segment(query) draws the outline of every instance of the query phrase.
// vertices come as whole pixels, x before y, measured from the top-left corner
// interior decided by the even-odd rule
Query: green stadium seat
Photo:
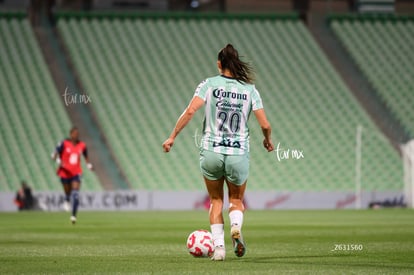
[[[411,107],[414,106],[414,98],[413,94],[414,86],[414,58],[412,52],[414,45],[414,33],[412,21],[387,20],[379,19],[373,22],[369,21],[361,21],[357,19],[351,19],[347,20],[334,20],[331,24],[332,28],[339,39],[359,66],[392,114],[403,124],[410,136],[414,136],[414,114]]]

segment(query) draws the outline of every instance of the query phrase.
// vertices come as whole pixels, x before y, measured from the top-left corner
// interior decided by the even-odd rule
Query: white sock
[[[214,246],[223,246],[224,248],[224,224],[213,224],[209,227],[211,227],[211,231],[213,239],[213,242]]]
[[[243,212],[239,210],[234,210],[229,213],[230,222],[231,226],[236,225],[242,227],[243,221]]]

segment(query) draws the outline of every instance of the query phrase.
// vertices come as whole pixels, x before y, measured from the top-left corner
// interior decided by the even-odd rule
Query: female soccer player
[[[229,203],[229,215],[231,226],[231,234],[235,255],[241,258],[245,253],[246,249],[241,232],[243,221],[244,209],[243,200],[249,169],[249,138],[248,119],[252,110],[262,130],[264,137],[263,145],[267,151],[274,151],[274,146],[271,140],[271,127],[266,117],[261,98],[258,91],[252,83],[252,71],[250,65],[239,59],[238,51],[229,43],[218,54],[217,64],[220,75],[208,78],[199,84],[191,101],[177,121],[174,129],[169,137],[163,144],[164,152],[169,152],[177,136],[189,122],[198,110],[205,104],[205,116],[203,134],[200,151],[200,166],[211,203],[209,217],[215,250],[212,260],[225,260],[224,224],[223,215],[223,187],[225,181],[228,187]]]
[[[73,225],[76,223],[76,217],[79,204],[79,191],[80,187],[82,170],[81,163],[81,155],[83,155],[87,164],[88,169],[93,170],[93,165],[89,162],[87,148],[85,143],[79,140],[79,132],[76,126],[70,129],[70,137],[58,144],[55,151],[52,155],[52,160],[57,160],[60,165],[57,170],[57,173],[61,180],[65,194],[65,201],[64,208],[69,211],[70,205],[70,200],[72,200],[72,215],[70,219]]]

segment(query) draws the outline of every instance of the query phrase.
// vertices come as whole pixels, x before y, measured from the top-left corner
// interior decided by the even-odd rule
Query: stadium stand
[[[25,180],[35,191],[58,190],[63,189],[55,172],[56,168],[50,158],[52,152],[58,141],[68,135],[71,124],[62,102],[52,80],[32,29],[26,17],[21,15],[7,15],[0,18],[0,39],[2,45],[0,49],[0,149],[2,155],[0,159],[0,191],[17,191],[21,180]],[[94,174],[86,172],[83,182],[83,190],[102,190],[101,186]]]
[[[392,17],[388,16],[378,17],[339,17],[331,19],[331,27],[336,35],[341,41],[380,97],[393,115],[399,120],[411,137],[414,137],[414,115],[412,108],[414,105],[414,56],[411,51],[414,47],[414,17]]]
[[[225,16],[203,15],[199,16],[117,15],[95,15],[61,14],[57,26],[85,90],[95,99],[91,106],[96,114],[113,152],[125,173],[130,184],[134,189],[159,190],[204,190],[199,170],[197,142],[202,126],[202,116],[201,111],[181,134],[170,154],[163,154],[161,144],[169,134],[176,120],[188,103],[198,83],[207,77],[218,74],[215,63],[217,51],[227,43],[233,43],[245,59],[252,62],[257,71],[257,86],[262,95],[269,118],[273,126],[273,138],[276,146],[280,141],[280,153],[289,151],[290,159],[278,161],[276,153],[268,153],[261,147],[262,141],[261,131],[252,117],[251,138],[251,170],[249,190],[353,190],[355,183],[355,138],[357,125],[363,126],[362,143],[362,190],[400,190],[402,186],[402,164],[398,154],[380,132],[341,80],[302,22],[294,16]],[[303,150],[304,158],[296,160],[292,159],[292,150]]]

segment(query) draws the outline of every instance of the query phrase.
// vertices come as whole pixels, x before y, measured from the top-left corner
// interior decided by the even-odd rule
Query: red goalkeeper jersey
[[[65,139],[58,145],[56,149],[59,155],[61,162],[59,167],[57,171],[58,176],[62,178],[71,178],[78,175],[82,175],[81,159],[81,155],[87,156],[87,150],[86,145],[83,141],[79,141],[74,145],[71,140]]]

